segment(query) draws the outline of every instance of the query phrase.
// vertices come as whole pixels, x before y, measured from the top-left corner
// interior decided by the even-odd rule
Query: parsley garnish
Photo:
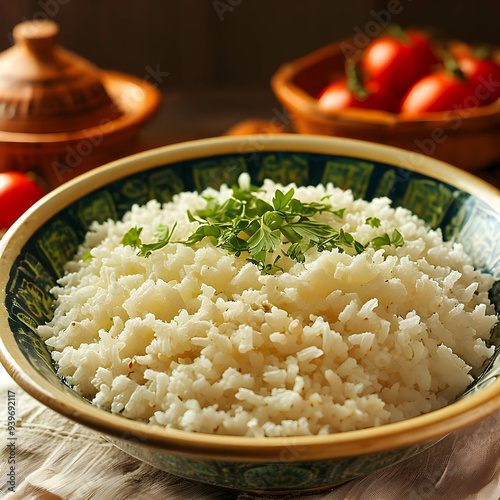
[[[142,243],[140,236],[143,228],[132,227],[125,235],[122,240],[122,244],[125,246],[129,246],[139,249],[138,256],[148,257],[151,255],[152,251],[160,249],[167,245],[170,241],[171,237],[176,226],[175,223],[171,230],[166,226],[160,223],[155,234],[157,241],[150,244],[146,244]]]
[[[83,255],[82,260],[83,262],[87,262],[87,261],[92,259],[93,257],[92,253],[91,255],[91,250],[89,250]]]
[[[208,199],[206,208],[193,214],[188,212],[189,220],[198,222],[200,227],[183,243],[189,245],[195,244],[208,236],[214,245],[218,246],[237,256],[244,252],[249,254],[249,261],[257,265],[263,274],[271,274],[281,270],[276,264],[282,255],[277,255],[273,262],[268,262],[268,254],[273,254],[282,241],[290,244],[281,254],[298,262],[304,262],[304,255],[307,250],[315,246],[325,249],[339,248],[342,252],[351,247],[357,253],[363,246],[352,238],[342,238],[339,232],[329,225],[309,218],[319,213],[327,211],[342,219],[345,209],[333,210],[330,204],[314,202],[304,203],[293,197],[295,193],[293,188],[285,192],[277,189],[271,204],[255,196],[256,188],[252,186],[246,190],[233,186],[233,196],[222,204],[213,199]]]
[[[376,228],[380,227],[381,222],[379,218],[375,217],[368,217],[365,222],[371,226],[371,227]]]
[[[122,244],[125,246],[130,246],[134,248],[138,248],[140,247],[142,243],[140,237],[141,231],[142,233],[143,228],[132,227],[126,234],[125,234],[122,240]]]
[[[198,227],[186,240],[177,242],[187,245],[193,245],[207,238],[215,245],[236,256],[247,253],[249,261],[257,265],[263,274],[274,274],[282,269],[276,264],[283,255],[299,263],[305,262],[305,253],[314,246],[320,251],[337,249],[342,252],[357,254],[362,253],[370,243],[376,249],[386,245],[400,246],[404,243],[402,235],[395,229],[391,237],[385,233],[364,245],[342,229],[337,230],[330,225],[310,218],[319,213],[328,212],[342,220],[345,209],[334,210],[330,204],[323,202],[327,197],[318,202],[306,203],[294,198],[295,191],[292,187],[286,192],[276,189],[271,204],[255,196],[258,187],[250,186],[243,187],[234,186],[232,197],[220,204],[215,198],[206,197],[206,207],[193,213],[188,210],[187,214],[189,222],[198,222]],[[157,241],[150,244],[143,244],[140,237],[142,228],[133,227],[125,234],[122,243],[139,249],[138,255],[148,257],[152,251],[162,248],[171,240],[175,225],[171,230],[166,226],[160,225],[156,234]],[[375,217],[368,217],[365,222],[375,228],[380,226],[380,220]],[[286,244],[280,254],[276,255],[276,251],[281,243]]]
[[[400,232],[395,228],[391,237],[386,233],[380,236],[374,238],[371,242],[372,245],[376,250],[386,245],[392,245],[396,247],[401,247],[404,243],[403,237]]]

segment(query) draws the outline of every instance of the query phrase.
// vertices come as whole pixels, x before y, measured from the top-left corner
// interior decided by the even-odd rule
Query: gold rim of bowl
[[[387,146],[349,139],[288,134],[273,136],[247,136],[212,138],[166,146],[121,159],[93,170],[70,181],[51,192],[24,214],[9,230],[0,243],[0,360],[19,386],[40,402],[59,413],[79,423],[115,438],[129,441],[158,450],[199,458],[260,463],[287,460],[287,453],[293,453],[303,461],[328,459],[361,455],[410,446],[438,439],[455,430],[473,423],[500,409],[500,379],[467,398],[430,413],[395,423],[359,430],[316,436],[261,438],[213,435],[164,428],[127,419],[102,410],[66,393],[60,388],[51,385],[30,364],[19,349],[9,328],[5,304],[5,291],[10,269],[22,248],[36,230],[57,213],[78,199],[99,188],[129,175],[154,167],[209,156],[267,151],[280,151],[338,155],[378,162],[405,168],[440,180],[478,197],[500,213],[500,191],[472,174],[422,155]]]

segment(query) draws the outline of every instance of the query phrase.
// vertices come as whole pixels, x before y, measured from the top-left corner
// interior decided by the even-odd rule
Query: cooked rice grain
[[[275,275],[261,275],[256,266],[213,246],[207,239],[193,247],[172,243],[147,258],[136,256],[137,251],[120,243],[125,233],[133,226],[143,227],[142,241],[152,241],[159,222],[171,226],[177,221],[175,240],[186,239],[197,225],[187,221],[186,211],[204,207],[205,201],[196,193],[182,193],[162,207],[156,200],[133,208],[120,222],[94,223],[75,259],[66,265],[67,272],[53,291],[57,305],[53,321],[37,330],[50,348],[60,374],[81,394],[97,405],[130,418],[188,431],[261,437],[321,434],[365,428],[405,419],[440,408],[454,400],[472,381],[471,373],[493,354],[485,342],[497,318],[487,296],[494,278],[475,269],[459,243],[443,242],[440,231],[429,231],[423,222],[404,208],[391,208],[389,199],[354,200],[351,192],[325,186],[296,188],[296,197],[303,201],[317,201],[328,194],[334,209],[346,207],[342,226],[363,244],[379,234],[398,228],[406,243],[400,248],[389,247],[352,256],[345,253],[308,251],[305,265],[283,261],[287,272]],[[278,185],[265,181],[263,197],[270,202]],[[325,212],[315,217],[339,228],[339,219]],[[220,192],[208,190],[209,194],[224,201],[232,192],[224,186]],[[367,217],[381,218],[380,229],[365,223]],[[83,263],[82,256],[91,248],[93,258]]]

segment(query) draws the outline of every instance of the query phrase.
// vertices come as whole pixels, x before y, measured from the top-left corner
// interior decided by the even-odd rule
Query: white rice
[[[184,192],[162,207],[156,200],[133,208],[122,220],[93,225],[75,259],[66,265],[67,273],[53,291],[57,299],[54,320],[37,330],[49,347],[60,372],[78,393],[112,412],[162,426],[199,432],[264,437],[332,433],[376,426],[405,419],[440,408],[462,394],[472,380],[472,375],[494,351],[484,343],[497,319],[487,296],[494,278],[476,270],[460,244],[443,241],[440,231],[432,231],[406,209],[390,207],[390,199],[380,198],[369,203],[331,186],[297,187],[295,197],[303,201],[317,201],[328,194],[334,209],[346,208],[341,225],[362,243],[397,227],[406,243],[401,247],[370,248],[356,257],[335,251],[308,251],[305,264],[291,263],[282,274],[262,276],[255,265],[213,246],[207,238],[193,247],[172,243],[147,258],[137,256],[137,250],[120,244],[124,234],[133,226],[145,227],[140,238],[152,242],[157,224],[176,225],[174,240],[186,239],[197,226],[187,221],[186,213],[206,206],[200,194]],[[339,218],[325,212],[315,217],[339,228]],[[270,201],[278,185],[265,181],[263,198]],[[209,189],[209,194],[225,201],[232,191],[224,186],[219,193]],[[381,218],[380,229],[365,223],[367,217]],[[83,263],[82,256],[91,248],[93,258]]]

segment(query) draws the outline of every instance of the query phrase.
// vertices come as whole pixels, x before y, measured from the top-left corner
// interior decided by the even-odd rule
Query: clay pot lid
[[[120,108],[115,104],[103,85],[104,72],[88,61],[58,46],[57,41],[59,29],[57,24],[49,20],[34,20],[21,23],[15,27],[13,33],[15,45],[0,54],[0,131],[7,132],[35,134],[44,134],[75,131],[90,128],[120,118],[123,114]]]

